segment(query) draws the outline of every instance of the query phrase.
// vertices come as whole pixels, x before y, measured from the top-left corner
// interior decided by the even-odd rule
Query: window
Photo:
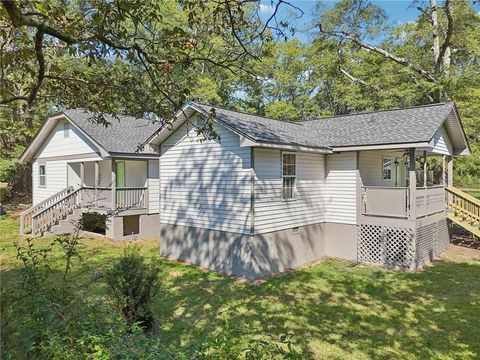
[[[385,180],[391,180],[392,178],[392,158],[389,158],[386,157],[382,158],[382,179]]]
[[[296,168],[296,155],[292,153],[282,153],[282,199],[293,199],[295,196]]]
[[[63,132],[64,138],[68,138],[69,136],[70,124],[67,122],[66,121],[63,125]]]
[[[44,164],[39,164],[39,186],[42,187],[46,187],[46,165]]]

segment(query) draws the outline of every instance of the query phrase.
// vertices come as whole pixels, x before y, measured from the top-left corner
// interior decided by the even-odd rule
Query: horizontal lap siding
[[[148,167],[148,193],[149,197],[148,201],[149,207],[149,213],[158,213],[159,211],[160,182],[159,177],[159,160],[149,160]]]
[[[212,141],[198,141],[202,138],[195,135],[195,131],[191,130],[187,138],[187,127],[184,125],[174,133],[162,144],[160,166],[161,205],[160,218],[162,223],[181,225],[216,230],[249,234],[251,229],[250,206],[251,186],[250,163],[250,148],[240,148],[238,136],[221,126],[217,126],[216,130],[221,138],[220,142]]]
[[[356,199],[357,195],[356,184],[357,175],[356,166],[356,152],[345,153],[329,155],[326,156],[327,166],[327,170],[325,184],[325,218],[326,222],[356,224]]]
[[[67,187],[67,161],[63,160],[58,161],[36,162],[32,164],[32,174],[33,198],[32,200],[34,205],[44,200]],[[46,164],[46,187],[39,187],[39,164]]]
[[[324,156],[319,154],[297,153],[297,167],[296,196],[294,200],[282,200],[281,154],[280,150],[255,149],[254,153],[255,181],[255,222],[255,233],[264,233],[317,223],[324,222]]]
[[[453,154],[453,151],[451,143],[447,133],[446,132],[444,127],[442,126],[435,134],[433,140],[434,144],[432,152],[440,154],[451,155]]]
[[[35,156],[35,160],[32,166],[32,201],[34,205],[42,201],[67,187],[67,162],[73,160],[50,160],[47,158],[65,156],[91,154],[100,150],[78,130],[72,123],[68,133],[68,137],[64,137],[64,129],[63,122],[59,122]],[[46,165],[46,187],[39,187],[39,163]]]
[[[396,157],[402,157],[402,153],[382,153],[378,151],[360,151],[359,167],[360,173],[362,180],[364,186],[395,186],[396,182],[396,167],[395,163]],[[392,172],[390,180],[382,180],[382,161],[383,157],[387,157],[392,159]]]
[[[68,133],[68,137],[64,138],[64,122],[59,122],[54,129],[42,147],[36,155],[36,158],[41,158],[63,156],[69,156],[77,154],[86,154],[95,152],[99,153],[99,149],[72,124],[70,124],[70,128]]]

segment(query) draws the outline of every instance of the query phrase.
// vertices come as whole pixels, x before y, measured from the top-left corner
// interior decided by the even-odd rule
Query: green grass
[[[176,262],[163,260],[162,288],[154,307],[161,329],[158,335],[165,345],[173,348],[202,342],[207,336],[219,333],[227,320],[231,326],[239,328],[241,338],[273,338],[285,333],[292,333],[297,344],[317,358],[337,359],[474,359],[480,357],[480,261],[456,255],[450,251],[445,258],[420,273],[397,272],[366,266],[349,267],[349,262],[330,260],[256,284],[236,280]],[[104,240],[84,239],[82,246],[83,262],[77,265],[77,281],[80,288],[105,269],[122,253],[125,243]],[[2,217],[0,221],[2,288],[9,288],[18,278],[19,263],[15,258],[15,250],[11,243],[17,238],[18,222],[10,217]],[[139,241],[142,254],[147,257],[155,256],[159,253],[158,240]],[[93,288],[84,294],[92,298],[105,296],[107,288],[100,275]],[[51,260],[52,271],[59,270],[59,257]],[[38,239],[39,245],[47,243],[45,239]]]

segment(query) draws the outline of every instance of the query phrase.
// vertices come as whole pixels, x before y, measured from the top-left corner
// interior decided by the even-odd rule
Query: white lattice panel
[[[414,234],[412,229],[401,227],[391,227],[379,225],[363,224],[360,227],[358,246],[358,261],[373,263],[389,267],[393,267],[410,268],[415,257]]]

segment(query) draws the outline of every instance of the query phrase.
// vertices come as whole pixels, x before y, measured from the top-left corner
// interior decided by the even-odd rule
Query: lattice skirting
[[[361,224],[360,227],[358,242],[358,261],[376,264],[388,267],[404,268],[407,269],[411,267],[415,257],[415,250],[414,233],[412,229],[404,227],[393,227],[380,225],[366,224]]]
[[[450,242],[447,219],[442,219],[431,224],[417,228],[416,241],[416,268],[420,268],[422,267],[433,259],[441,255]]]

